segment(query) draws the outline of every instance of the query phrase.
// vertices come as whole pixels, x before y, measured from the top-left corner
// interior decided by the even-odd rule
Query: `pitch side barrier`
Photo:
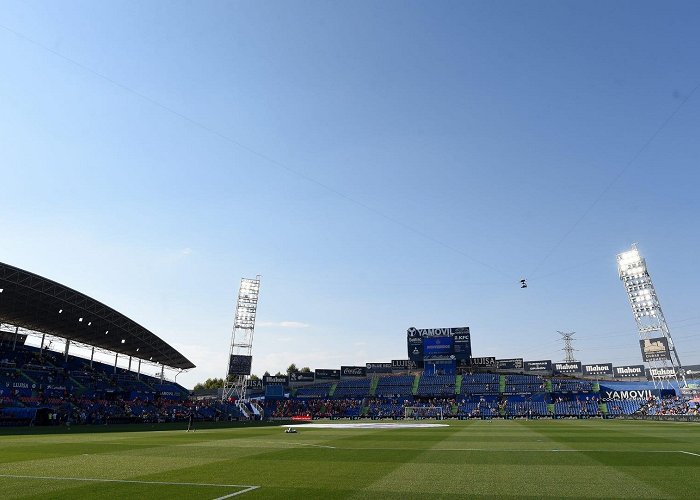
[[[516,415],[493,415],[489,416],[445,415],[443,420],[565,420],[579,420],[624,418],[620,416],[604,415],[530,415],[526,416]],[[414,417],[394,416],[353,416],[349,417],[343,416],[313,416],[304,418],[294,417],[268,417],[265,421],[274,422],[308,422],[320,420],[369,420],[378,421],[385,420],[400,421],[423,420],[433,420],[433,417],[422,417],[418,416]]]
[[[615,415],[614,418],[618,419],[633,420],[656,421],[688,422],[700,423],[700,415],[636,415]]]

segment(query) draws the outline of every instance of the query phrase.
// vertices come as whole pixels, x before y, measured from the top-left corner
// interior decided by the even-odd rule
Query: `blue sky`
[[[576,330],[578,357],[585,362],[639,363],[640,359],[634,322],[615,267],[615,255],[637,242],[649,266],[683,363],[700,364],[697,255],[700,175],[700,95],[691,94],[700,81],[699,5],[695,2],[44,2],[0,1],[0,167],[2,174],[0,260],[66,284],[116,308],[180,349],[198,368],[177,378],[186,385],[224,373],[239,279],[263,275],[254,349],[254,372],[283,370],[291,363],[321,368],[406,358],[405,332],[408,327],[471,326],[475,355],[561,360],[557,330]],[[518,288],[519,278],[528,278],[528,290]]]

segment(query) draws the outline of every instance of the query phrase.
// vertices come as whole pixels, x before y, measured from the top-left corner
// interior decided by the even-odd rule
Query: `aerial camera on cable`
[[[523,289],[528,287],[526,279],[521,279],[520,282],[520,288]]]

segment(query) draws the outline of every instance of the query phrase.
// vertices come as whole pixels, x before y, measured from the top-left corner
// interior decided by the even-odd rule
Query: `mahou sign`
[[[643,365],[633,365],[631,366],[626,366],[614,367],[614,376],[618,378],[626,378],[645,377],[645,369]]]
[[[583,375],[613,375],[613,368],[611,363],[599,363],[597,364],[589,364],[583,365]]]
[[[575,361],[577,362],[570,362],[554,363],[554,373],[556,374],[579,373],[581,373],[582,365],[581,367],[581,362]]]

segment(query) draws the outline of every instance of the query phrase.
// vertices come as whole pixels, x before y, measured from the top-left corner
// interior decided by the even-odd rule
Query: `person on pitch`
[[[194,410],[191,410],[189,414],[188,421],[188,425],[187,432],[191,432],[189,431],[195,432],[194,423],[194,416],[195,418]]]

